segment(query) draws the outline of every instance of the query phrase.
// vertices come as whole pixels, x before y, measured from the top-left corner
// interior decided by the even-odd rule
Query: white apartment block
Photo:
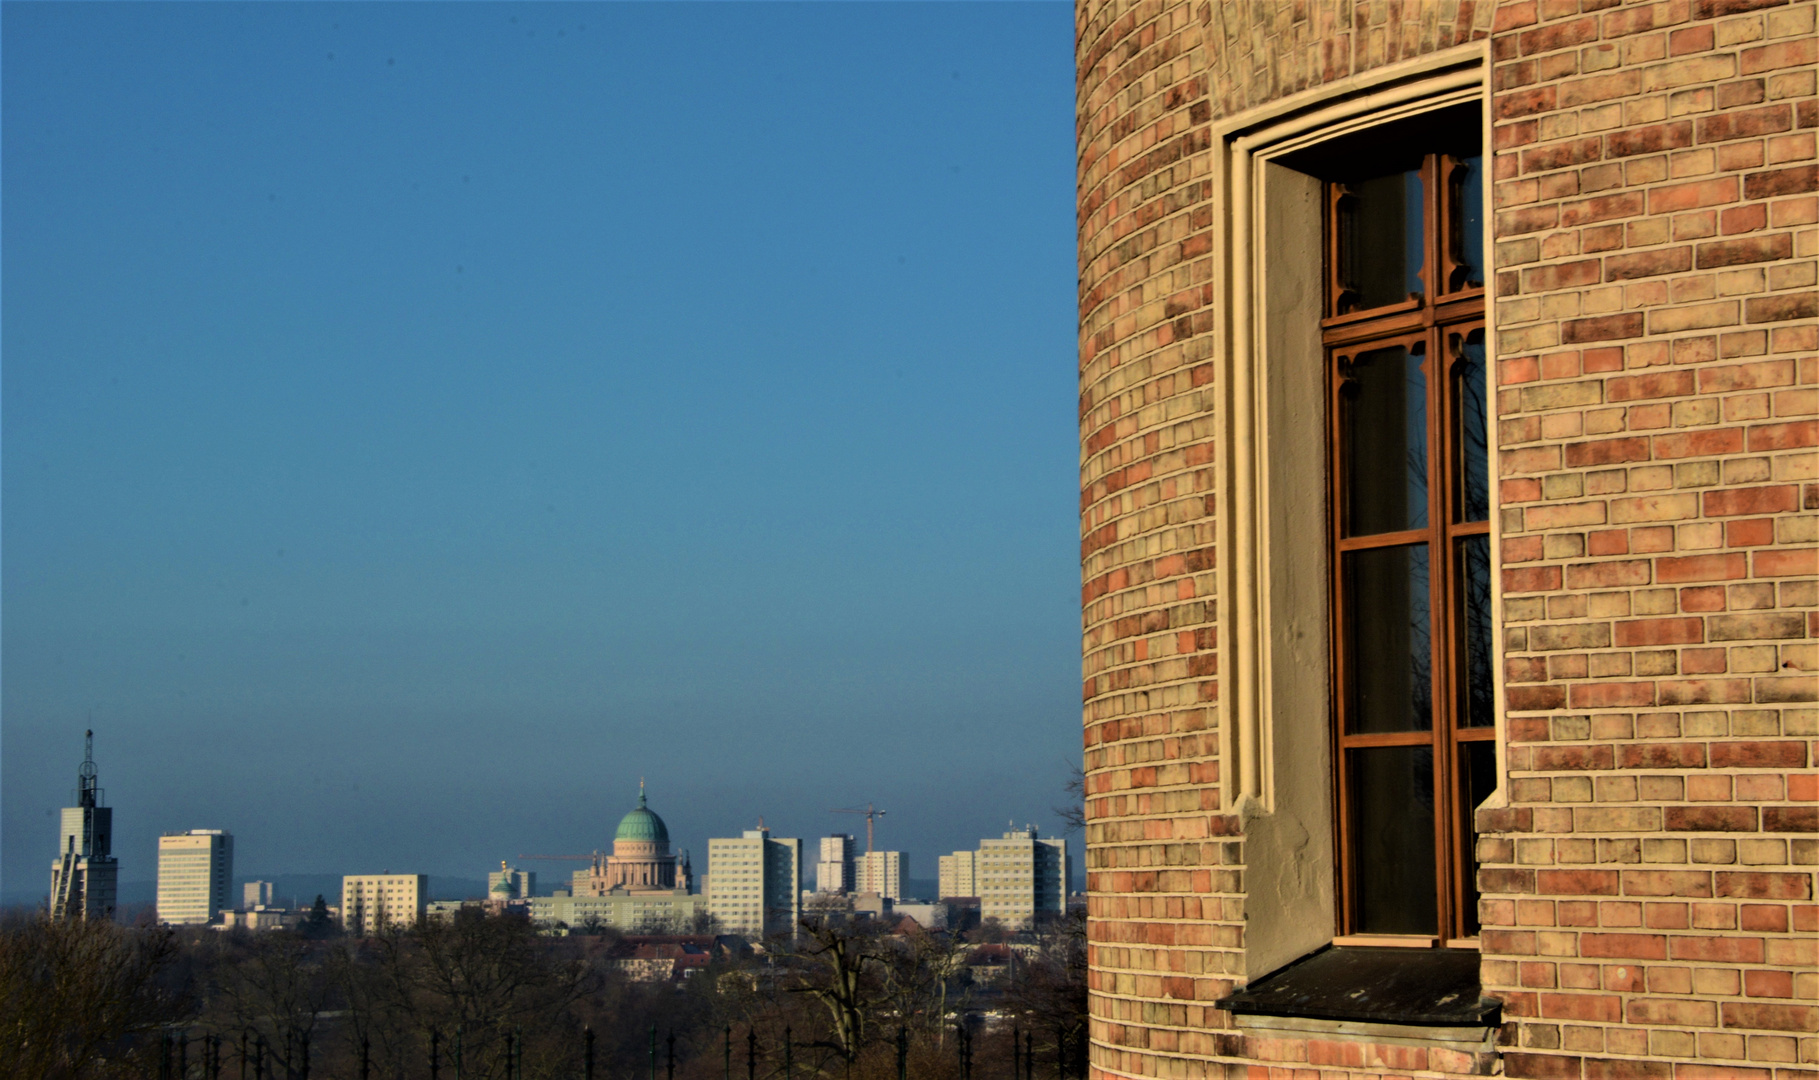
[[[1038,916],[1065,913],[1070,868],[1065,840],[1039,838],[1036,828],[1026,826],[1024,830],[1005,832],[999,840],[983,839],[976,854],[975,873],[982,919],[995,918],[1008,927],[1022,926]]]
[[[823,893],[845,893],[854,891],[856,886],[854,838],[848,834],[834,834],[821,838],[819,845],[819,857],[816,874],[816,891]]]
[[[801,916],[801,841],[797,839],[773,839],[766,828],[746,830],[740,838],[709,839],[708,909],[719,921],[724,932],[755,936],[794,935]]]
[[[159,840],[156,909],[159,922],[172,925],[205,925],[215,921],[221,912],[233,908],[230,892],[233,875],[233,836],[219,829],[198,829],[185,832],[164,834]]]
[[[950,855],[938,857],[938,898],[961,897],[977,897],[977,851],[957,851]]]
[[[904,898],[907,890],[906,884],[908,864],[907,855],[897,851],[872,851],[860,856],[857,865],[857,880],[856,891],[877,893],[886,899],[894,901]]]
[[[413,926],[423,918],[427,899],[427,875],[421,874],[344,875],[341,905],[343,927],[349,934],[362,935],[373,933],[390,926],[405,927]]]

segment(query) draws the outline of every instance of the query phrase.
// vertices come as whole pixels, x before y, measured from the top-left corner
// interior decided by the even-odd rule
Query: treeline
[[[521,916],[465,909],[455,917],[361,939],[302,931],[226,932],[12,917],[0,926],[0,1076],[153,1080],[423,1080],[578,1080],[590,1074],[600,1080],[898,1080],[1045,1080],[1084,1075],[1085,951],[1083,920],[1076,916],[1009,939],[990,926],[966,938],[922,931],[894,932],[873,921],[804,923],[799,937],[747,946],[723,937],[705,966],[678,980],[635,981],[619,963],[630,943],[611,933],[548,937]]]

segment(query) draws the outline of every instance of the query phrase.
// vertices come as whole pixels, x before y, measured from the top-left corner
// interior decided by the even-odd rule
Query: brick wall
[[[1540,2],[1503,4],[1494,37],[1495,267],[1509,809],[1484,812],[1486,986],[1515,1021],[1509,1076],[1606,1075],[1623,1059],[1720,1065],[1816,1065],[1814,764],[1816,464],[1815,64],[1819,62],[1813,5],[1719,0],[1630,5]]]
[[[1084,716],[1094,1075],[1192,1077],[1317,1066],[1328,1072],[1483,1072],[1486,1064],[1419,1048],[1240,1037],[1211,1005],[1241,974],[1244,850],[1238,821],[1221,814],[1214,530],[1211,123],[1302,89],[1494,33],[1496,308],[1510,807],[1484,813],[1486,986],[1508,1000],[1504,1070],[1515,1076],[1669,1075],[1672,1061],[1814,1065],[1813,734],[1814,616],[1814,162],[1813,5],[1740,0],[1456,2],[1081,2],[1077,5]]]

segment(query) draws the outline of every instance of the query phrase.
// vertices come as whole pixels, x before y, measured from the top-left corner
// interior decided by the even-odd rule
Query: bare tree
[[[160,928],[126,928],[107,920],[71,920],[52,922],[41,912],[34,916],[12,919],[0,928],[0,1075],[61,1080],[137,1075],[140,1071],[131,1059],[146,1035],[188,1014],[186,995],[162,982],[178,954],[170,931]]]

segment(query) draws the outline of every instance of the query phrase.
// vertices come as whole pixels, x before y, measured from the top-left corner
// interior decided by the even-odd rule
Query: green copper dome
[[[615,834],[615,841],[654,843],[667,846],[669,839],[666,826],[659,816],[647,808],[645,795],[641,785],[638,806],[623,817]]]

